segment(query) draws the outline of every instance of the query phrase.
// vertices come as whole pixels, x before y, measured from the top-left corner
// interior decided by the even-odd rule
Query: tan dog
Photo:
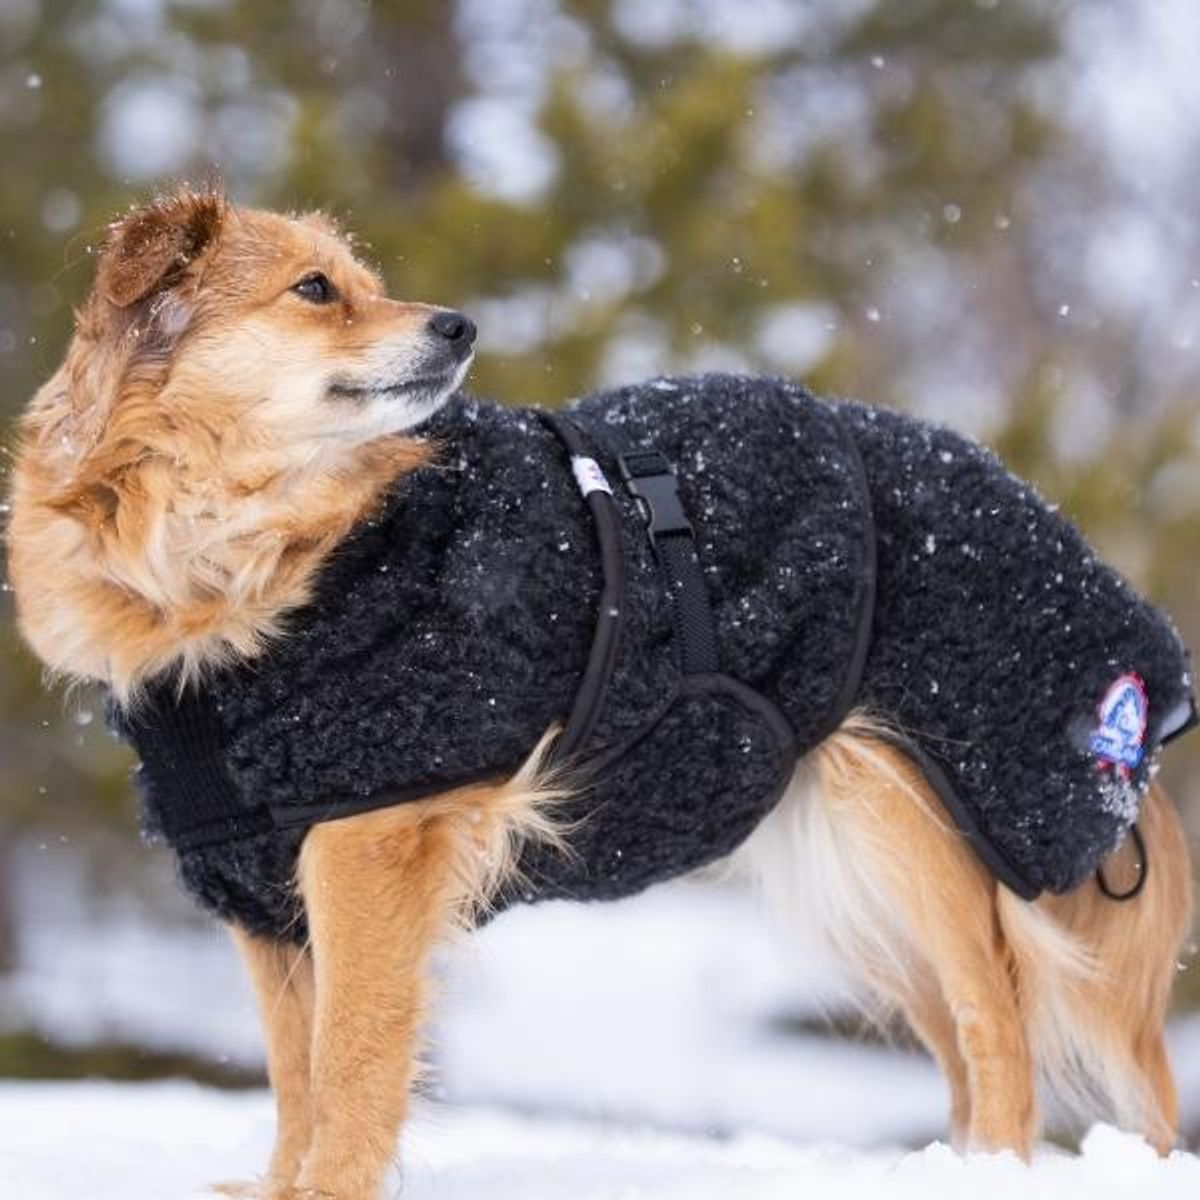
[[[172,664],[195,676],[210,665],[253,656],[285,632],[284,616],[304,603],[327,556],[402,475],[429,460],[430,448],[406,433],[458,386],[467,360],[445,351],[457,313],[393,301],[328,220],[235,209],[217,195],[179,192],[114,224],[64,363],[33,400],[22,424],[8,542],[22,633],[56,676],[99,681],[133,704],[140,685]],[[953,1135],[961,1146],[1029,1153],[1037,1133],[1036,1072],[1083,1112],[1106,1112],[1165,1151],[1173,1144],[1178,1114],[1162,1031],[1175,960],[1190,919],[1191,885],[1185,844],[1173,805],[1153,788],[1141,818],[1153,870],[1136,901],[1113,905],[1090,882],[1072,894],[1028,904],[999,886],[952,827],[920,773],[857,713],[800,766],[787,796],[733,858],[790,913],[815,913],[825,936],[884,1007],[900,1011],[939,1061],[951,1086]],[[407,1108],[431,950],[503,881],[524,836],[550,836],[554,798],[535,756],[516,777],[317,826],[305,838],[298,882],[312,938],[303,950],[233,932],[258,992],[279,1119],[278,1141],[265,1182],[250,1195],[370,1200],[387,1170]],[[1124,863],[1107,865],[1118,884]]]

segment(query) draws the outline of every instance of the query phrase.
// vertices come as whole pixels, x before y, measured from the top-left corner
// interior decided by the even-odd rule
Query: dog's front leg
[[[263,1024],[269,1077],[275,1095],[277,1114],[277,1137],[267,1176],[267,1188],[291,1185],[298,1174],[311,1137],[310,1056],[314,994],[312,959],[302,947],[253,936],[234,926],[230,932],[250,975]]]
[[[435,943],[450,928],[462,896],[462,824],[424,803],[403,805],[316,826],[308,834],[301,854],[300,883],[309,925],[316,986],[312,1051],[312,1139],[294,1191],[280,1191],[279,1196],[330,1197],[340,1200],[373,1200],[390,1163],[414,1078],[417,1033],[423,1018],[428,958]]]

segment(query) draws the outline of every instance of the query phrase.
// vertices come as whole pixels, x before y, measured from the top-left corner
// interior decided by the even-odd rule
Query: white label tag
[[[582,456],[572,456],[572,466],[574,475],[581,492],[585,499],[591,492],[602,491],[612,495],[611,486],[599,465],[593,458]]]

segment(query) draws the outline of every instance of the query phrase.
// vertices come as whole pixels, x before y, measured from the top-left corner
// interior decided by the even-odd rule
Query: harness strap
[[[694,530],[688,520],[679,496],[676,476],[667,458],[656,449],[621,452],[616,457],[621,477],[627,489],[634,497],[645,521],[661,571],[665,577],[675,633],[685,674],[710,673],[719,669],[716,633],[707,587],[696,551]]]
[[[624,450],[610,448],[625,488],[634,499],[646,525],[664,581],[683,673],[689,675],[717,672],[719,659],[714,619],[702,569],[696,553],[694,532],[679,497],[676,477],[667,458],[657,450]],[[563,731],[553,747],[553,757],[561,761],[581,749],[598,721],[614,667],[621,628],[627,570],[619,530],[621,516],[604,473],[590,454],[588,444],[574,422],[561,413],[542,412],[541,417],[563,444],[571,459],[573,473],[593,517],[602,566],[604,583],[593,640],[581,685]]]
[[[570,456],[573,474],[592,516],[600,555],[603,583],[595,630],[583,678],[564,729],[552,748],[551,756],[556,762],[567,759],[580,750],[598,721],[614,668],[623,617],[627,569],[620,539],[620,516],[608,482],[575,424],[559,413],[541,412],[540,417],[562,443]]]

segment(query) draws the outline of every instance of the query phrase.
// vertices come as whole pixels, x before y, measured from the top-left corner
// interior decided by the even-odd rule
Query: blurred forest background
[[[108,219],[169,180],[221,177],[236,201],[285,208],[325,207],[351,226],[397,295],[465,308],[482,330],[472,388],[509,402],[556,404],[594,385],[672,370],[737,369],[775,372],[951,423],[987,440],[1079,522],[1107,556],[1174,613],[1191,644],[1200,646],[1200,217],[1200,10],[1188,0],[756,0],[288,0],[2,0],[0,17],[0,440],[11,443],[10,420],[58,361]],[[137,850],[127,754],[108,739],[96,697],[43,692],[34,660],[17,644],[8,595],[0,596],[0,972],[14,972],[68,865],[86,875],[88,906],[134,890],[182,920],[162,856]],[[1196,829],[1200,809],[1200,736],[1171,755],[1165,771]],[[20,1011],[10,1006],[0,1047],[0,1071],[30,1069]],[[1183,985],[1200,1002],[1194,968]]]

